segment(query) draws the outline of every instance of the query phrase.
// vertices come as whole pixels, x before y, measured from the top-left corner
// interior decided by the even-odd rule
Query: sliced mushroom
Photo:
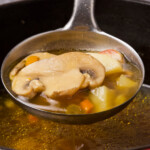
[[[39,92],[42,92],[45,88],[44,86],[39,80],[35,79],[32,80],[27,78],[26,80],[24,76],[16,76],[13,81],[12,84],[12,88],[15,93],[19,95],[27,97],[31,99],[32,98]],[[21,83],[23,84],[20,84]]]
[[[79,90],[81,86],[84,81],[84,76],[79,72],[80,71],[76,69],[72,69],[72,70],[64,72],[65,73],[59,73],[58,75],[50,76],[52,77],[48,79],[46,83],[46,79],[45,79],[46,91],[45,89],[44,94],[48,96],[48,97],[55,98],[66,97],[70,96],[69,97],[73,95]],[[44,79],[43,80],[44,82]]]
[[[26,57],[15,66],[10,73],[9,76],[9,77],[12,81],[13,79],[18,72],[23,68],[24,68],[26,63],[26,59],[31,56],[36,56],[40,59],[38,60],[46,59],[56,56],[53,54],[51,54],[47,52],[42,52],[44,53],[41,52],[39,53],[35,53],[30,55]]]
[[[18,72],[23,68],[25,67],[25,60],[23,60],[17,64],[11,71],[9,75],[9,77],[12,81],[13,79]]]
[[[43,93],[49,97],[53,98],[57,98],[67,96],[71,96],[76,93],[79,89],[87,87],[92,88],[99,87],[97,86],[101,85],[104,79],[105,75],[105,70],[102,64],[94,58],[91,56],[87,54],[79,52],[71,52],[69,53],[64,53],[64,54],[53,57],[50,59],[44,59],[36,62],[27,66],[20,71],[17,75],[12,82],[12,89],[16,94],[24,96],[31,98],[32,97],[37,93],[35,92],[39,92],[43,91]],[[33,79],[34,81],[37,77],[40,83],[36,84],[36,88],[31,84]],[[36,89],[40,89],[39,91],[34,90]],[[39,84],[40,87],[38,88],[38,84]],[[45,88],[40,88],[41,86]],[[27,80],[30,78],[30,81]]]
[[[69,69],[73,68],[74,67],[78,69],[84,75],[85,79],[84,83],[82,84],[81,88],[87,88],[85,87],[93,88],[97,87],[102,84],[103,81],[105,76],[105,69],[103,65],[97,60],[88,54],[80,52],[72,52],[68,53],[65,53],[60,56],[63,60],[68,68]]]

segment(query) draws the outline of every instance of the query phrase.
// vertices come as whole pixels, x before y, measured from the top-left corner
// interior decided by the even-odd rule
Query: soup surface
[[[133,96],[138,89],[141,77],[141,73],[137,67],[131,63],[119,52],[116,50],[110,49],[99,52],[89,52],[85,51],[79,52],[66,52],[65,50],[57,51],[53,51],[50,53],[45,52],[39,53],[35,53],[28,56],[21,61],[14,67],[10,73],[10,79],[12,83],[12,89],[22,100],[27,102],[34,106],[34,107],[53,112],[61,113],[74,114],[79,114],[94,113],[110,109],[116,106],[121,104]]]

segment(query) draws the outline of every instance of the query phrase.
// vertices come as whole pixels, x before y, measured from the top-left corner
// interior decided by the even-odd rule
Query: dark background
[[[26,1],[10,3],[2,5],[0,5],[0,53],[1,51],[0,58],[0,65],[3,59],[10,49],[14,47],[16,44],[32,35],[42,32],[55,29],[62,27],[66,24],[70,17],[72,13],[73,5],[73,0],[26,0]],[[149,76],[150,72],[150,68],[149,64],[150,58],[149,51],[150,53],[150,2],[146,1],[142,2],[142,1],[130,0],[97,0],[95,6],[95,16],[97,23],[102,30],[115,36],[123,40],[128,43],[139,53],[143,60],[145,65],[146,70],[146,74],[145,83],[150,84],[150,80]]]

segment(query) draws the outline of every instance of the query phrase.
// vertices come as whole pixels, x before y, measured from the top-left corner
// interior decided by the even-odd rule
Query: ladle
[[[6,89],[13,99],[29,112],[42,117],[48,118],[48,119],[62,123],[79,124],[84,124],[93,123],[107,118],[112,116],[120,111],[128,105],[135,96],[139,90],[143,82],[145,73],[143,63],[141,59],[134,49],[126,43],[119,39],[100,30],[97,25],[95,21],[93,13],[94,7],[94,0],[75,0],[73,13],[71,18],[64,28],[59,29],[38,34],[27,39],[20,43],[11,50],[6,57],[3,62],[1,70],[1,75],[2,81]],[[43,51],[50,51],[58,49],[90,50],[90,51],[94,50],[100,51],[106,49],[111,49],[116,49],[120,51],[127,57],[129,61],[136,65],[141,71],[141,79],[139,87],[136,93],[133,97],[122,104],[118,106],[108,110],[96,113],[90,114],[73,115],[54,113],[38,109],[32,106],[28,103],[18,98],[16,94],[11,90],[11,84],[9,78],[9,73],[11,68],[11,64],[24,57],[32,53]]]

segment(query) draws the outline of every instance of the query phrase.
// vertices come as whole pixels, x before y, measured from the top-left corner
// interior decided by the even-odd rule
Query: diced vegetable
[[[84,99],[86,100],[83,100],[80,104],[82,110],[86,113],[90,113],[92,110],[94,106],[88,99]]]
[[[122,74],[117,80],[117,86],[121,88],[131,88],[132,86],[132,88],[137,86],[137,83],[134,81],[130,79],[129,78]]]
[[[93,94],[100,99],[101,110],[106,110],[114,106],[114,102],[116,97],[114,96],[116,95],[115,90],[111,89],[109,89],[109,88],[105,86],[101,86],[101,87],[94,89],[91,91],[92,93]]]
[[[124,62],[124,59],[122,54],[116,50],[112,49],[106,49],[108,50],[101,51],[100,54],[104,54],[108,55],[122,63]]]
[[[35,56],[32,56],[32,55],[26,58],[25,66],[26,65],[27,66],[39,60],[39,57]]]
[[[78,105],[74,104],[72,104],[67,107],[67,112],[65,113],[70,114],[81,114],[81,109]]]
[[[38,118],[37,117],[30,114],[27,116],[29,121],[31,124],[36,123],[38,122]]]
[[[120,62],[117,60],[108,55],[101,54],[97,53],[87,53],[92,56],[101,62],[105,68],[106,72],[106,75],[110,75],[111,74],[123,72],[123,68]]]
[[[116,106],[121,104],[125,102],[127,99],[125,96],[126,95],[120,94],[122,95],[118,95],[115,100]]]
[[[99,97],[100,100],[105,101],[106,100],[107,102],[108,99],[112,99],[114,96],[114,90],[110,89],[109,88],[105,86],[100,86],[102,87],[99,87],[95,89],[94,88],[91,92],[98,97]]]
[[[90,92],[88,97],[94,106],[94,109],[93,107],[92,112],[97,112],[102,111],[101,105],[102,107],[101,102],[101,101],[97,96]]]

